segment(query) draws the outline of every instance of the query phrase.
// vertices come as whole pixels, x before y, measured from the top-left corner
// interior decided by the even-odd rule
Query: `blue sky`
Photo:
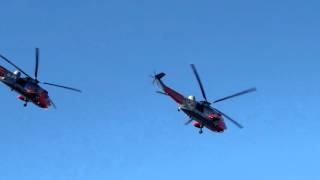
[[[149,179],[234,179],[253,180],[286,179],[295,180],[320,178],[318,167],[320,147],[318,141],[320,125],[318,108],[319,96],[319,34],[320,26],[319,1],[255,1],[251,0],[237,1],[232,0],[220,1],[163,0],[159,1],[127,0],[95,1],[65,1],[5,0],[0,3],[0,51],[32,75],[34,64],[34,47],[41,48],[40,80],[78,87],[85,92],[79,94],[52,87],[47,88],[58,109],[42,110],[32,105],[23,109],[23,104],[5,85],[0,86],[1,101],[0,142],[0,179],[26,180]],[[178,112],[175,103],[166,97],[155,94],[156,88],[149,77],[153,70],[167,72],[164,80],[168,85],[186,95],[194,94],[200,99],[200,91],[189,66],[190,62],[195,63],[202,78],[209,99],[216,99],[253,86],[258,88],[259,92],[216,104],[216,107],[238,120],[246,127],[240,130],[228,122],[228,130],[223,134],[216,134],[205,130],[203,135],[198,135],[198,130],[191,126],[184,126],[186,116]],[[14,70],[3,62],[0,64]]]

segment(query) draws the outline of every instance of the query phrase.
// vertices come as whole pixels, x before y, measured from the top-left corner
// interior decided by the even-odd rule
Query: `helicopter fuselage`
[[[17,97],[26,103],[31,102],[38,106],[42,108],[47,108],[51,105],[49,95],[48,97],[48,92],[31,79],[27,77],[26,78],[22,78],[21,79],[20,74],[16,74],[12,72],[1,66],[0,67],[0,81],[9,87],[12,91],[16,91],[16,92],[21,95]]]
[[[220,114],[212,109],[209,105],[202,102],[191,100],[182,95],[164,84],[161,79],[161,77],[157,78],[156,79],[164,93],[170,97],[177,103],[179,107],[179,112],[180,110],[182,111],[190,118],[190,122],[194,121],[193,125],[198,128],[203,129],[201,128],[205,127],[215,132],[223,132],[226,128],[223,118]]]
[[[206,105],[201,105],[201,102],[195,102],[199,105],[194,106],[184,105],[186,104],[179,105],[179,109],[189,116],[191,119],[196,121],[196,122],[192,124],[196,127],[201,128],[201,126],[203,126],[215,132],[223,132],[226,128],[223,118],[220,114],[214,111],[211,107],[207,107]],[[201,109],[200,111],[196,106],[200,107]]]

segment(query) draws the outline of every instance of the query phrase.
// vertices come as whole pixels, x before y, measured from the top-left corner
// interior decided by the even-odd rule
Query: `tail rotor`
[[[166,74],[162,72],[163,73],[156,74],[158,73],[154,72],[154,75],[150,75],[150,77],[154,80],[152,82],[153,84],[157,83],[158,86],[161,80]]]
[[[152,84],[155,85],[156,79],[155,80],[156,72],[155,70],[153,74],[154,75],[149,75],[150,78],[152,78]]]

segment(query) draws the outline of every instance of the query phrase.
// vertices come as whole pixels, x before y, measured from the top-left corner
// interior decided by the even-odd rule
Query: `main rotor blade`
[[[223,98],[219,99],[213,102],[215,103],[229,99],[234,97],[246,94],[252,92],[256,91],[256,88],[250,88],[250,89],[237,93]]]
[[[185,121],[185,125],[189,125],[193,120],[194,119],[191,119],[186,122]]]
[[[52,100],[53,99],[49,99],[50,103],[53,107],[54,109],[58,109],[57,108],[55,104]]]
[[[195,75],[201,90],[203,97],[205,100],[206,102],[207,100],[206,95],[204,89],[199,75],[194,64],[191,64],[191,67]]]
[[[83,92],[81,90],[70,87],[59,85],[45,82],[42,83],[48,85],[49,85],[57,87],[66,89],[78,92]]]
[[[241,124],[234,120],[230,117],[222,112],[215,108],[213,109],[225,117],[230,121],[236,125],[237,127],[242,129],[243,127]]]
[[[38,75],[39,61],[39,48],[36,48],[35,61],[36,59],[35,70],[35,79],[37,80],[38,79]]]
[[[4,56],[0,54],[0,57],[8,63],[14,67],[22,73],[28,77],[34,79],[26,73],[20,68],[17,66]]]

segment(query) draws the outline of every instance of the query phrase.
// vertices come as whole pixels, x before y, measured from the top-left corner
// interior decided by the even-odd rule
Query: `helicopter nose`
[[[222,132],[223,131],[226,129],[227,129],[227,128],[224,122],[222,121],[221,120],[218,124],[218,126]]]
[[[43,108],[48,108],[50,105],[49,97],[47,92],[42,92],[41,94],[40,92],[39,102],[39,106]]]

